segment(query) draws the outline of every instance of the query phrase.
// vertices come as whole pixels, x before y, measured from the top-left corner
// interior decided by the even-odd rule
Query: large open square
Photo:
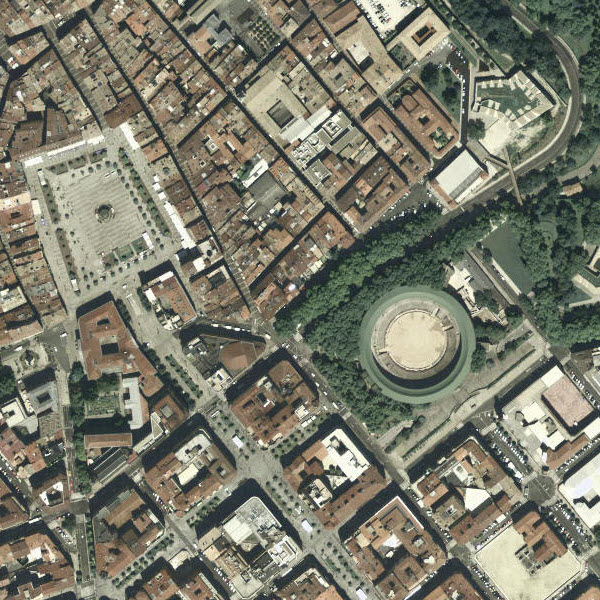
[[[103,259],[115,249],[122,248],[140,237],[148,228],[120,179],[116,169],[103,168],[101,172],[87,173],[73,179],[67,174],[60,176],[60,190],[56,195],[57,203],[64,208],[62,214],[69,213],[68,229],[76,233],[69,239],[78,264],[101,270],[104,263]]]
[[[93,154],[81,153],[75,158],[59,162],[50,159],[43,169],[38,168],[37,172],[50,218],[56,226],[55,231],[60,254],[74,288],[81,287],[108,275],[131,266],[155,247],[164,245],[172,241],[166,219],[161,215],[158,207],[160,203],[150,194],[148,184],[144,183],[124,149],[111,146]]]
[[[147,270],[164,261],[182,247],[179,237],[173,235],[172,222],[161,198],[153,185],[154,173],[141,150],[132,148],[120,130],[113,130],[110,135],[83,145],[62,148],[34,157],[26,167],[27,180],[40,202],[36,217],[45,254],[51,266],[63,301],[71,308],[87,298],[112,289],[117,284],[127,286],[140,270]]]
[[[515,530],[514,526],[510,526],[495,538],[475,555],[477,561],[500,590],[507,600],[543,600],[551,595],[580,572],[580,564],[574,555],[568,550],[563,556],[554,558],[551,562],[543,566],[532,574],[527,569],[523,560],[516,555],[525,544],[523,537]]]

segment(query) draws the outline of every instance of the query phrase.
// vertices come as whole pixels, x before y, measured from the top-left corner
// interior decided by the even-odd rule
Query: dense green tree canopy
[[[482,140],[485,136],[485,124],[483,120],[478,118],[479,119],[470,119],[468,123],[468,137],[477,140]]]
[[[14,374],[12,370],[9,366],[4,365],[0,367],[0,399],[8,398],[15,395],[17,392],[16,382]]]

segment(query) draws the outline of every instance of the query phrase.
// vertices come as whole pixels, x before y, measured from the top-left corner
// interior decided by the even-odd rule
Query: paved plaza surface
[[[179,238],[153,185],[154,172],[148,165],[141,150],[133,150],[119,129],[106,132],[102,138],[95,139],[85,147],[67,148],[51,155],[43,153],[29,165],[25,165],[25,172],[32,197],[39,200],[40,210],[36,217],[44,252],[53,272],[61,297],[70,311],[105,292],[139,286],[138,274],[171,259],[181,246]],[[129,175],[129,170],[120,163],[119,151],[122,147],[126,150],[163,220],[171,230],[171,236],[165,236],[159,231]],[[61,241],[57,235],[58,230],[63,230],[72,256],[75,274],[78,280],[79,292],[75,291],[71,282],[71,275],[61,252]],[[39,171],[52,190],[60,221],[55,225],[40,182]],[[96,216],[96,210],[103,205],[111,206],[114,212],[112,218],[100,223]],[[119,250],[120,261],[112,267],[104,265],[101,258],[110,256],[114,250]],[[56,174],[53,167],[77,164],[84,155],[87,162]],[[107,150],[100,161],[91,162],[92,153]],[[153,248],[149,250],[142,238],[144,232],[148,233]],[[134,203],[133,197],[138,198],[138,204]]]
[[[104,270],[103,257],[141,237],[144,232],[150,233],[148,227],[121,181],[116,169],[104,167],[98,172],[88,173],[71,178],[69,173],[59,176],[59,189],[54,193],[62,215],[69,214],[70,218],[64,225],[69,227],[69,241],[78,267],[100,272]],[[100,222],[96,216],[96,211],[102,205],[112,207],[114,214],[108,221]]]
[[[517,556],[517,552],[524,546],[523,537],[512,526],[507,528],[476,554],[476,560],[502,592],[507,600],[544,600],[580,572],[580,564],[576,557],[568,550],[563,556],[554,558],[551,562],[543,566],[532,574],[527,570],[525,561]]]

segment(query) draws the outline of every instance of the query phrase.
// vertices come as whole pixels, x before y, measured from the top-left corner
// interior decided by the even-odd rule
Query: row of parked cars
[[[593,542],[592,536],[586,532],[581,523],[580,519],[575,515],[570,507],[563,501],[559,501],[549,508],[541,507],[547,511],[547,515],[551,520],[556,528],[565,539],[576,554],[580,554],[587,549],[589,545]],[[572,529],[565,526],[563,519],[571,523]],[[572,533],[573,528],[578,534],[578,539],[575,539]]]
[[[480,569],[477,565],[471,565],[471,570],[478,580],[486,589],[489,595],[497,600],[503,600],[502,596],[491,582],[485,572]]]
[[[524,475],[529,474],[532,470],[529,464],[529,458],[519,444],[499,425],[494,431],[489,434],[491,439],[490,446],[496,457],[505,467],[509,469],[517,480],[521,481]],[[510,455],[509,457],[501,445],[507,446],[510,450]],[[517,462],[516,466],[513,461]]]

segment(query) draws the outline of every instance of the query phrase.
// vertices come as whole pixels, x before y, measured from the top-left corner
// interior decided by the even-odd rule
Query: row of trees
[[[567,96],[568,90],[565,76],[551,44],[545,35],[539,32],[529,36],[521,29],[513,19],[509,7],[493,0],[463,0],[452,5],[456,16],[464,22],[474,32],[484,40],[489,48],[501,54],[510,53],[516,63],[521,64],[530,69],[536,69],[552,83],[559,94]]]
[[[159,374],[162,381],[169,390],[171,394],[190,410],[195,409],[195,400],[189,393],[184,390],[178,379],[171,374],[167,367],[160,359],[157,353],[154,349],[147,347],[144,351],[148,358]],[[191,384],[186,381],[198,398],[202,395],[202,392],[194,382],[190,379]],[[170,361],[171,366],[177,365],[176,371],[181,376],[189,377],[178,363]]]
[[[415,214],[405,218],[400,226],[393,224],[385,224],[375,233],[353,247],[352,253],[342,253],[331,258],[325,270],[293,306],[282,311],[278,317],[276,327],[282,334],[289,335],[294,332],[298,324],[307,324],[350,299],[354,290],[361,288],[365,280],[370,277],[382,266],[405,255],[406,249],[412,247],[434,231],[439,222],[439,212],[431,205]]]
[[[339,396],[362,422],[372,431],[382,432],[400,420],[409,418],[412,413],[411,406],[398,403],[384,395],[375,387],[368,384],[360,365],[354,361],[344,361],[317,353],[313,358],[313,362]]]
[[[83,427],[86,416],[85,406],[86,402],[96,402],[100,395],[115,392],[119,385],[119,376],[115,374],[105,374],[97,380],[92,381],[88,379],[80,362],[74,362],[68,380],[71,418],[73,423],[73,440],[75,460],[75,467],[80,488],[83,493],[91,491],[91,479],[89,470],[87,466],[87,460],[84,443],[84,436]],[[118,414],[114,424],[124,426],[127,420]]]
[[[411,247],[402,246],[396,256],[374,268],[363,270],[360,286],[353,282],[343,285],[344,279],[338,274],[346,272],[345,261],[352,258],[339,256],[333,273],[337,284],[331,288],[325,283],[318,288],[321,295],[318,306],[329,306],[329,310],[315,310],[316,304],[309,300],[309,310],[304,308],[302,299],[287,316],[300,314],[310,319],[303,323],[305,339],[317,352],[315,364],[338,393],[369,427],[380,430],[410,415],[410,407],[403,407],[387,399],[365,377],[358,361],[358,338],[361,322],[368,308],[393,286],[422,284],[440,288],[444,285],[446,261],[460,258],[464,252],[488,234],[493,224],[508,222],[518,234],[523,260],[535,279],[535,298],[533,303],[523,298],[538,324],[552,340],[566,345],[600,339],[600,312],[586,308],[564,312],[568,297],[573,290],[572,277],[586,258],[580,243],[586,238],[598,235],[596,219],[588,213],[593,198],[587,195],[573,201],[560,198],[558,185],[552,184],[523,208],[517,207],[509,196],[485,208],[485,212],[458,217],[435,240],[428,234]],[[496,344],[506,336],[507,331],[519,325],[524,317],[518,305],[505,308],[508,327],[475,319],[474,324],[478,341]],[[473,356],[473,370],[485,367],[485,351],[480,342]],[[495,309],[494,299],[483,293],[478,299]],[[326,292],[334,290],[335,298],[327,305]]]
[[[344,288],[342,277],[338,278],[336,287],[328,288],[325,284],[319,288],[319,294],[326,294],[328,289],[333,289],[336,295],[334,300],[327,304],[325,296],[320,300],[330,308],[325,311],[314,311],[314,305],[309,299],[310,310],[305,309],[303,303],[305,296],[290,312],[294,315],[316,315],[304,323],[304,336],[309,345],[316,350],[314,364],[328,380],[331,386],[365,424],[372,430],[381,431],[410,416],[412,411],[410,406],[400,404],[385,397],[364,373],[358,360],[359,335],[362,319],[372,304],[393,287],[399,285],[426,285],[440,289],[445,285],[445,262],[460,259],[466,249],[471,247],[489,232],[493,221],[500,222],[514,205],[506,199],[486,207],[485,212],[458,217],[435,240],[427,231],[422,239],[416,238],[413,247],[403,246],[398,248],[395,256],[383,262],[367,276],[365,268],[360,286],[348,282]],[[339,257],[333,274],[346,272],[345,260],[351,260],[351,256]],[[297,321],[291,321],[293,331]],[[503,337],[506,331],[500,327]]]
[[[581,84],[586,97],[582,125],[578,134],[570,143],[568,155],[561,162],[572,165],[581,164],[590,157],[592,150],[597,147],[600,134],[600,2],[596,0],[528,0],[527,9],[542,25],[554,33],[565,36],[577,53],[582,55],[579,60]]]
[[[90,392],[93,394],[95,390],[86,376],[81,362],[76,362],[72,365],[72,369],[68,379],[71,417],[73,424],[73,442],[75,459],[74,466],[77,473],[77,480],[81,493],[88,493],[91,489],[91,480],[89,471],[87,465],[82,426],[85,420],[85,400]]]

